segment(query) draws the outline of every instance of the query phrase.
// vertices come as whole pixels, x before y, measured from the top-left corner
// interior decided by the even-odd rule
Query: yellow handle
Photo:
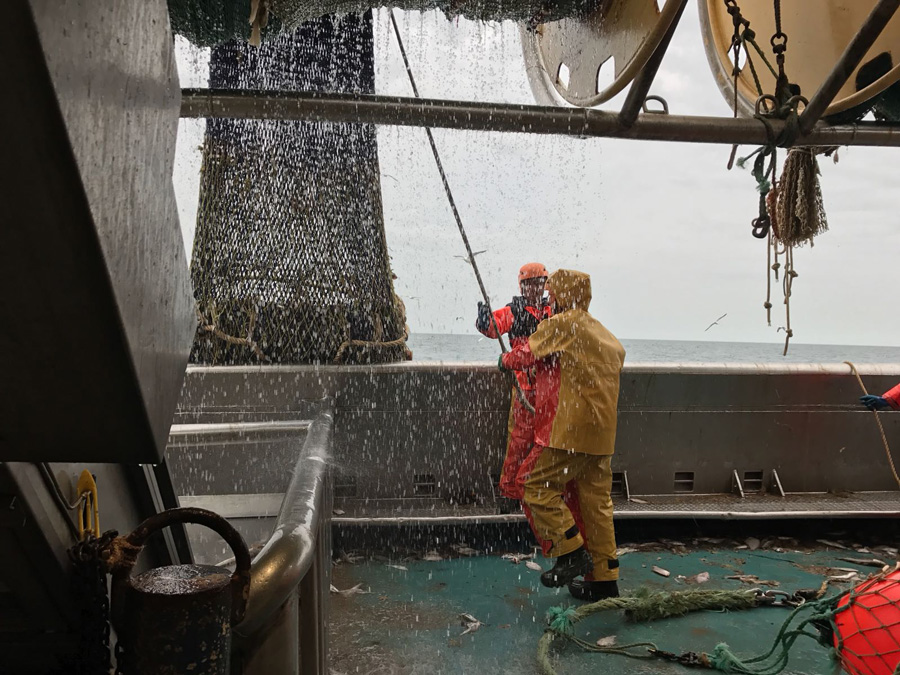
[[[77,519],[79,538],[83,541],[89,533],[98,538],[100,537],[98,492],[96,483],[91,473],[87,470],[83,470],[79,478],[76,489],[78,495],[81,500],[78,510]]]

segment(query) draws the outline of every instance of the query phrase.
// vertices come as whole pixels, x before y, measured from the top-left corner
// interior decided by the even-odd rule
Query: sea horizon
[[[900,346],[811,344],[791,341],[787,356],[783,355],[784,342],[742,342],[665,340],[622,338],[621,341],[626,350],[626,361],[637,362],[756,363],[841,363],[848,360],[857,363],[900,363]],[[472,334],[411,333],[407,342],[415,361],[445,361],[494,362],[499,354],[499,348],[495,340]]]

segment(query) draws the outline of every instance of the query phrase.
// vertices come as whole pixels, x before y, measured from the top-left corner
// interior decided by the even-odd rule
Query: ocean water
[[[814,363],[841,363],[848,360],[857,363],[877,363],[881,364],[900,363],[900,347],[839,345],[817,345],[792,342],[787,355],[783,356],[783,342],[762,343],[621,339],[627,353],[626,362],[693,362]],[[497,342],[477,335],[414,333],[409,336],[408,344],[416,361],[438,361],[495,362],[499,354]]]

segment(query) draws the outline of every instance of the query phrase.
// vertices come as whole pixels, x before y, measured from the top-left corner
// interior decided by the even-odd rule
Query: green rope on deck
[[[574,626],[583,619],[603,611],[624,610],[627,619],[636,622],[643,622],[685,615],[692,612],[708,610],[733,611],[749,609],[757,606],[757,596],[754,590],[693,590],[670,592],[655,592],[648,589],[640,589],[631,595],[606,599],[576,608],[553,607],[547,612],[548,627],[539,642],[537,657],[541,672],[545,675],[557,675],[551,659],[551,648],[556,638],[564,638],[576,644],[586,651],[621,655],[633,658],[653,658],[654,653],[659,651],[655,644],[647,642],[602,647],[574,637]]]
[[[807,637],[831,648],[828,644],[823,642],[821,633],[815,626],[833,626],[833,619],[836,612],[837,601],[843,596],[835,596],[830,598],[807,603],[796,608],[782,625],[770,649],[764,654],[746,659],[740,659],[731,651],[726,643],[720,643],[709,656],[710,667],[726,673],[738,673],[744,675],[778,675],[788,666],[790,649],[798,638]],[[801,614],[810,615],[794,627],[794,623]],[[813,632],[806,629],[813,627]]]
[[[572,633],[574,626],[573,618],[576,611],[574,607],[552,607],[548,610],[547,617],[547,622],[551,629],[557,632],[568,634]]]

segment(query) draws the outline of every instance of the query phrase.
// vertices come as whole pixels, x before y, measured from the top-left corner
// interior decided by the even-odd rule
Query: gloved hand
[[[503,355],[501,354],[498,359],[498,367],[501,372],[506,372],[509,370],[504,366],[503,359]]]
[[[478,316],[476,322],[476,327],[479,331],[484,332],[488,331],[491,325],[491,313],[487,305],[484,302],[478,301]]]
[[[526,309],[527,304],[524,296],[515,296],[509,304],[514,316],[520,316]]]
[[[891,407],[889,402],[884,397],[873,395],[865,395],[860,397],[860,402],[870,410],[874,411],[889,408]]]

